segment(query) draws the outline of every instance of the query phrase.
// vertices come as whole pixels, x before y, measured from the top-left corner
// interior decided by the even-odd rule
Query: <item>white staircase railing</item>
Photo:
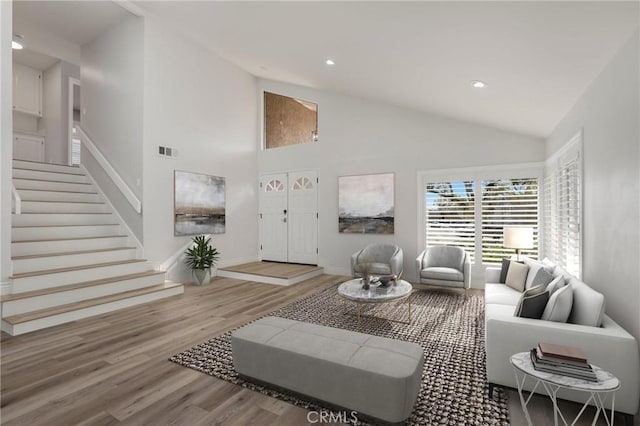
[[[82,126],[76,126],[81,136],[82,143],[92,155],[100,165],[123,195],[128,201],[137,213],[142,213],[142,204],[135,194],[113,167],[96,146],[91,139],[81,127]]]
[[[21,198],[14,185],[12,183],[12,193],[13,203],[14,213],[17,214],[21,214]]]

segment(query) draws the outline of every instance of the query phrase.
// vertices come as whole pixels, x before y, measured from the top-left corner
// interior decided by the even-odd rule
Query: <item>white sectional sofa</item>
[[[590,362],[616,375],[621,380],[621,388],[616,392],[615,410],[631,416],[637,414],[640,396],[640,358],[638,344],[636,339],[604,313],[604,297],[559,267],[545,261],[545,269],[553,272],[554,277],[563,275],[573,292],[573,304],[568,322],[564,323],[513,316],[521,295],[519,291],[499,282],[501,268],[488,268],[486,274],[485,299],[485,311],[486,369],[491,392],[494,386],[516,387],[514,372],[509,361],[511,355],[520,352],[527,351],[536,346],[540,341],[578,347],[582,349]],[[561,391],[557,397],[578,402],[586,402],[586,393]],[[597,309],[601,309],[601,326],[582,325],[578,324],[585,315],[598,320]],[[542,264],[527,258],[525,262],[531,266],[528,274],[533,274]],[[531,277],[527,277],[527,284],[531,282]],[[528,391],[531,387],[524,386]]]

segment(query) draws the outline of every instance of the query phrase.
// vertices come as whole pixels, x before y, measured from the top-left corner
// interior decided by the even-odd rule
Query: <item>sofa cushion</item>
[[[569,283],[573,291],[573,306],[569,317],[568,322],[575,324],[585,325],[597,327],[601,326],[604,314],[605,306],[605,300],[603,295],[589,287],[587,284],[573,277]]]
[[[554,277],[563,276],[564,278],[567,283],[573,278],[572,275],[563,268],[560,266],[556,266],[552,274]]]
[[[528,289],[538,285],[546,285],[553,279],[552,275],[545,271],[544,266],[542,263],[530,258],[524,258],[524,261],[527,266],[529,266],[529,270],[525,284],[525,289]]]
[[[562,276],[558,276],[558,277],[553,278],[553,280],[548,284],[546,288],[550,295],[550,297],[558,290],[566,285],[566,282]]]
[[[549,299],[549,294],[546,290],[545,286],[537,286],[525,291],[522,295],[515,310],[514,315],[519,317],[536,319],[540,319],[543,313]]]
[[[525,284],[527,275],[529,268],[526,264],[522,264],[515,262],[511,262],[508,270],[507,275],[505,282],[506,285],[516,290],[521,292],[525,290]]]
[[[544,268],[548,273],[553,274],[554,271],[556,266],[551,260],[545,257],[541,262],[542,263]]]
[[[439,280],[454,281],[464,281],[464,274],[460,271],[456,269],[445,267],[428,267],[419,272],[421,277],[422,278]]]
[[[502,259],[502,262],[500,274],[500,278],[499,283],[503,283],[504,284],[506,280],[506,278],[511,260],[509,259]]]
[[[566,323],[572,310],[573,300],[573,292],[571,286],[563,286],[552,294],[545,308],[541,318],[543,320]],[[558,279],[563,279],[562,277],[558,277]]]
[[[487,283],[485,286],[485,304],[497,304],[510,306],[511,314],[513,313],[513,308],[518,302],[521,296],[521,293],[511,288],[504,284],[494,283]]]

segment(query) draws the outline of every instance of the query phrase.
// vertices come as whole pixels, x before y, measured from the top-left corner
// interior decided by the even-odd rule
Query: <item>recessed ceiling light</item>
[[[327,59],[326,62],[326,64],[332,66],[330,65],[335,65],[335,62],[331,59]]]
[[[477,88],[484,88],[488,85],[484,82],[479,80],[472,80],[470,83],[472,87]]]

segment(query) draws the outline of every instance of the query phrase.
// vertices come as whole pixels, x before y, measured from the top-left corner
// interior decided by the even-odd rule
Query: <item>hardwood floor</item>
[[[285,287],[216,277],[207,287],[186,286],[183,295],[15,337],[3,333],[0,340],[1,398],[0,422],[4,425],[161,425],[170,424],[194,426],[203,424],[232,425],[308,425],[306,410],[169,362],[168,357],[307,295],[342,281],[345,277],[323,275],[289,287]],[[542,398],[532,414],[536,425],[553,424],[549,408]],[[513,424],[524,424],[516,393],[511,393],[511,401]]]
[[[321,269],[321,268],[312,265],[294,264],[262,261],[264,262],[254,262],[226,267],[219,269],[226,271],[257,275],[278,278],[288,279],[300,276]]]

